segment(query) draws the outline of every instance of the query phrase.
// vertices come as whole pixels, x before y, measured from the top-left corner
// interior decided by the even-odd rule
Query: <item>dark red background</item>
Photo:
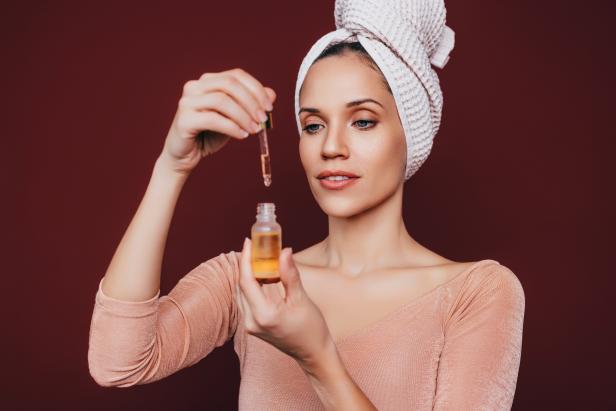
[[[94,384],[87,367],[88,332],[96,287],[141,199],[175,111],[183,83],[204,73],[241,67],[278,92],[271,140],[273,186],[267,191],[260,180],[257,141],[233,142],[200,165],[184,187],[170,230],[163,267],[162,294],[166,294],[185,273],[203,261],[232,248],[238,251],[254,220],[256,202],[276,201],[285,244],[299,250],[320,240],[327,234],[326,218],[312,198],[299,160],[292,98],[298,67],[310,44],[334,27],[333,2],[276,1],[250,2],[26,2],[4,5],[0,24],[2,47],[2,183],[4,220],[2,294],[3,329],[2,398],[13,409],[223,409],[236,409],[239,381],[238,361],[229,343],[197,364],[157,383],[125,389],[105,389]],[[604,409],[616,406],[613,394],[614,294],[613,243],[614,178],[613,84],[612,6],[559,0],[502,2],[475,0],[448,1],[448,23],[456,32],[457,45],[440,76],[445,97],[444,120],[429,159],[406,186],[404,215],[412,237],[450,259],[465,261],[492,258],[513,269],[524,286],[526,301],[523,352],[513,409]]]

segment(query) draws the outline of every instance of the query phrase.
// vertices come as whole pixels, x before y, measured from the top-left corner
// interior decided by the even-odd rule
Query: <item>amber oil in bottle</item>
[[[280,281],[279,266],[279,258],[282,246],[281,236],[282,238],[281,226],[276,222],[275,207],[275,203],[258,203],[257,210],[256,221],[251,228],[252,254],[252,270],[257,281],[262,284],[274,283]]]

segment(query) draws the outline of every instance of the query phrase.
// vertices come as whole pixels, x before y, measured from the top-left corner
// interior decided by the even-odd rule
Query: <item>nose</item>
[[[332,125],[326,129],[324,134],[325,136],[322,144],[321,155],[323,159],[329,159],[339,157],[347,158],[349,153],[344,127],[342,126],[337,127]]]

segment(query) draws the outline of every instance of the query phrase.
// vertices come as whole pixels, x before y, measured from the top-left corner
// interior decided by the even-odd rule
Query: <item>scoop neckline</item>
[[[469,273],[479,266],[485,263],[491,262],[501,265],[498,261],[491,259],[483,259],[472,264],[451,278],[428,291],[420,296],[409,301],[378,319],[354,331],[347,335],[340,337],[334,339],[334,344],[337,346],[351,339],[359,336],[378,326],[408,309],[418,304],[433,294]]]

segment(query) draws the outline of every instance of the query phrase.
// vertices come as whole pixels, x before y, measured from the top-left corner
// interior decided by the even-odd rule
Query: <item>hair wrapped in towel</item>
[[[407,157],[405,180],[411,177],[427,159],[432,147],[433,140],[440,126],[443,99],[438,77],[432,66],[443,68],[449,59],[449,55],[454,45],[454,32],[445,25],[446,12],[443,0],[336,0],[334,13],[336,30],[326,34],[316,41],[302,61],[297,78],[295,93],[295,113],[299,134],[302,130],[299,117],[299,92],[309,68],[323,50],[334,43],[357,41],[365,48],[384,75],[392,91],[406,139]]]

